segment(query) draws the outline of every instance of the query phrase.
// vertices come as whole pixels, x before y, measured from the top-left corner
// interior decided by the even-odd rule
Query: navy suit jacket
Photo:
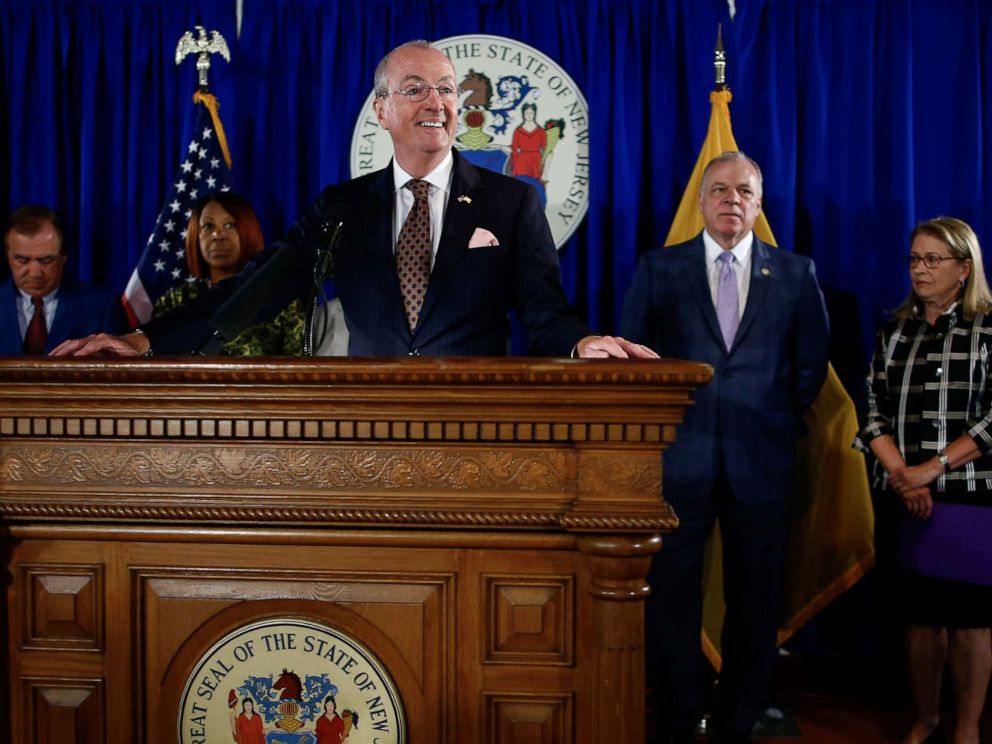
[[[829,336],[827,315],[812,261],[754,240],[750,284],[744,313],[732,349],[725,348],[707,279],[702,235],[678,246],[649,251],[642,257],[625,300],[621,324],[621,335],[650,346],[663,356],[706,362],[714,367],[713,381],[694,392],[694,403],[676,434],[676,441],[664,454],[663,484],[665,497],[676,507],[687,499],[705,498],[710,494],[721,456],[736,498],[745,504],[784,500],[793,492],[796,440],[804,431],[802,417],[818,393],[826,375]]]
[[[50,351],[65,340],[102,332],[117,334],[127,329],[127,323],[120,297],[96,286],[63,279],[58,292],[58,302],[53,320],[46,339],[45,352]],[[0,286],[0,356],[22,355],[23,351],[23,341],[19,329],[16,304],[18,292],[9,276]]]
[[[506,355],[509,329],[508,312],[514,308],[527,333],[530,354],[567,357],[578,340],[593,332],[574,317],[561,288],[558,259],[550,229],[533,188],[520,181],[472,165],[455,151],[452,181],[441,237],[418,325],[411,334],[405,315],[395,267],[392,229],[394,194],[392,166],[347,182],[325,188],[314,205],[291,230],[284,244],[277,244],[259,256],[245,272],[216,286],[192,303],[143,327],[156,353],[186,353],[211,332],[209,317],[253,272],[260,271],[278,250],[291,252],[274,290],[260,302],[260,320],[309,289],[322,224],[343,222],[342,238],[334,254],[335,283],[350,334],[349,354],[355,356],[438,355]],[[500,245],[469,248],[470,238],[477,227],[494,234]]]

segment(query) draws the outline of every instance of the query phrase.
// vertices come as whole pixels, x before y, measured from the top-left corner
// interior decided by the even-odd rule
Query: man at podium
[[[469,164],[452,147],[457,126],[458,93],[455,70],[448,57],[424,40],[405,43],[386,55],[376,68],[374,110],[380,126],[391,134],[395,157],[385,169],[323,190],[318,199],[290,231],[286,240],[260,255],[246,271],[219,284],[193,302],[124,336],[96,335],[64,343],[54,351],[55,355],[189,353],[198,350],[214,331],[210,316],[255,273],[264,272],[275,255],[283,254],[270,268],[278,271],[261,296],[247,298],[262,320],[308,290],[324,227],[341,223],[341,239],[333,254],[335,282],[350,334],[349,354],[357,356],[500,355],[507,353],[508,312],[514,308],[527,334],[528,352],[534,355],[600,357],[655,357],[651,350],[620,338],[597,335],[572,314],[561,287],[557,255],[548,224],[532,186]]]

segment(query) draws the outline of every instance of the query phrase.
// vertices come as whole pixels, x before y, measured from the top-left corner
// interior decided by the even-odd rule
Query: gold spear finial
[[[714,53],[715,85],[715,90],[722,90],[726,89],[726,79],[725,75],[726,65],[726,56],[722,40],[722,24],[718,22],[718,28],[716,46]]]

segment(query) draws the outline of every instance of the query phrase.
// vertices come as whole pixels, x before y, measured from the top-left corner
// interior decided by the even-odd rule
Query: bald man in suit
[[[717,519],[723,543],[726,616],[722,641],[723,660],[713,721],[722,742],[745,742],[770,699],[777,621],[788,535],[788,507],[793,488],[797,440],[803,431],[803,416],[826,379],[829,323],[811,260],[767,245],[754,236],[752,228],[761,208],[762,184],[759,166],[741,152],[728,152],[710,162],[704,172],[699,200],[705,228],[695,239],[673,247],[649,251],[642,257],[624,305],[620,332],[651,346],[662,355],[707,362],[714,367],[713,381],[694,392],[694,404],[664,457],[663,494],[681,521],[653,561],[648,616],[649,678],[653,679],[665,741],[693,742],[692,730],[704,711],[707,663],[701,650],[703,552]]]
[[[392,139],[395,157],[384,170],[325,189],[307,213],[291,230],[285,243],[263,254],[249,271],[221,283],[179,310],[143,326],[140,333],[118,338],[99,336],[64,344],[56,354],[121,353],[185,353],[200,347],[213,331],[209,317],[252,275],[281,252],[279,273],[259,303],[258,319],[263,319],[308,289],[323,226],[343,222],[343,236],[334,253],[335,282],[350,335],[350,355],[504,355],[507,351],[509,310],[515,310],[526,332],[531,355],[602,357],[655,357],[648,348],[618,338],[597,335],[572,314],[561,287],[556,250],[535,190],[519,181],[472,165],[452,150],[457,126],[458,91],[455,70],[448,57],[423,40],[404,44],[387,54],[376,68],[374,110],[379,123]],[[412,277],[400,269],[411,262],[419,267]]]

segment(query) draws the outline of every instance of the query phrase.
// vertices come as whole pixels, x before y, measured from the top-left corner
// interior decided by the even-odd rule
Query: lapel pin
[[[771,269],[766,266],[762,266],[760,270],[761,275],[765,277],[767,277],[771,275]]]
[[[460,203],[471,204],[472,200],[469,196],[465,195],[461,195],[457,197],[457,201]]]

